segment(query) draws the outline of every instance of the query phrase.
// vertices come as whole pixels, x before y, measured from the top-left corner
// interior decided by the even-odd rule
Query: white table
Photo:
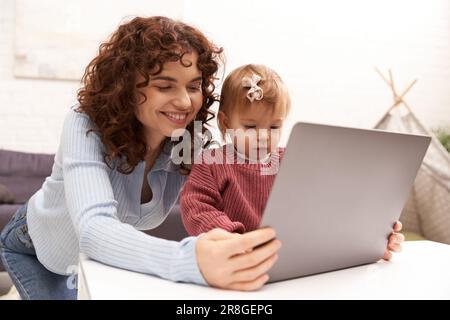
[[[269,299],[273,300],[282,299],[450,299],[450,245],[427,241],[411,241],[404,243],[402,252],[394,255],[392,262],[380,261],[373,264],[310,276],[292,280],[268,284],[258,291],[252,292],[244,292],[223,290],[190,284],[176,283],[151,276],[111,267],[89,259],[84,256],[80,256],[79,281],[79,299],[199,299],[203,300],[228,299]]]

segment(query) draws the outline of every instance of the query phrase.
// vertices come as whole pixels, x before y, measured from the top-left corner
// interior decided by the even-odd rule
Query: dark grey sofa
[[[0,183],[6,186],[13,194],[15,198],[14,203],[8,204],[0,204],[0,230],[2,230],[16,210],[24,203],[40,188],[46,177],[50,175],[54,159],[54,155],[50,154],[42,154],[19,152],[0,149]],[[163,223],[155,229],[146,231],[146,233],[159,237],[171,240],[179,240],[187,236],[187,234],[182,223],[179,211],[179,207],[177,204]],[[4,268],[0,261],[0,272],[4,272]]]
[[[18,208],[27,201],[32,194],[39,189],[46,177],[50,174],[53,163],[54,155],[18,152],[5,150],[0,150],[0,184],[5,185],[11,192],[15,199],[14,203],[8,204],[0,204],[0,231],[4,227]],[[3,265],[0,262],[0,271],[4,271]]]

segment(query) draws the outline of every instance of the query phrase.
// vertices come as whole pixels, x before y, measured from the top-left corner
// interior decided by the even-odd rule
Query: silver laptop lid
[[[264,214],[261,226],[270,226],[274,228],[283,245],[279,252],[279,259],[269,273],[271,282],[374,262],[382,258],[394,222],[398,220],[431,139],[429,136],[424,136],[305,123],[297,123],[292,130],[283,160],[270,195]]]

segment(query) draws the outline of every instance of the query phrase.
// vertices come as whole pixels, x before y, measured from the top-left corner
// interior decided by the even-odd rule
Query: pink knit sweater
[[[230,232],[237,232],[242,233],[254,230],[258,227],[272,187],[280,161],[285,149],[278,148],[278,152],[273,153],[269,161],[265,163],[249,163],[247,159],[243,165],[244,159],[236,154],[233,148],[225,146],[221,148],[208,150],[200,156],[203,160],[202,164],[193,164],[191,172],[181,194],[181,212],[184,225],[190,235],[197,235],[215,228],[221,228]],[[214,158],[221,160],[220,164],[212,163]]]

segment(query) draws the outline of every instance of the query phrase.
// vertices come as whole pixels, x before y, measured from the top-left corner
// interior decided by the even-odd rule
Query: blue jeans
[[[77,298],[77,289],[72,287],[73,277],[67,276],[59,275],[50,271],[43,266],[36,257],[36,253],[29,233],[26,219],[27,209],[27,204],[24,204],[15,214],[3,230],[0,237],[0,256],[3,264],[10,276],[22,299],[27,300],[73,300]]]

